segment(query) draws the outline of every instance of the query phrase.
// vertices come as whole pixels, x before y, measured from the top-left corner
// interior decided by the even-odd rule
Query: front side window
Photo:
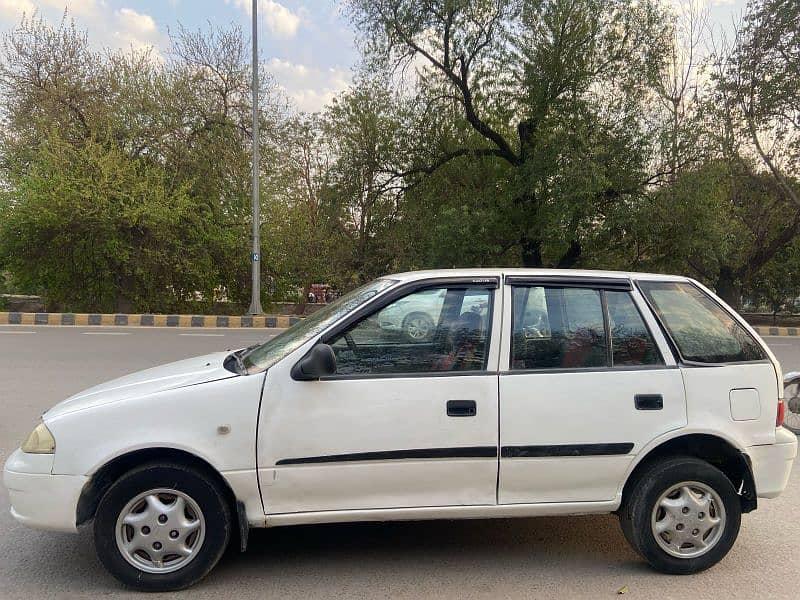
[[[249,349],[241,358],[245,367],[248,372],[257,372],[269,368],[282,358],[298,348],[308,340],[317,335],[360,306],[396,283],[393,279],[377,279],[342,296],[265,343],[256,347]]]
[[[511,367],[517,369],[578,368],[608,366],[607,345],[600,291],[594,289],[538,287],[513,287],[513,326]]]
[[[492,290],[484,288],[454,287],[444,286],[420,290],[398,299],[328,340],[337,357],[337,375],[410,374],[484,370],[486,365],[491,313]]]
[[[640,287],[674,340],[684,360],[695,362],[710,363],[738,362],[765,359],[764,352],[752,336],[729,314],[711,298],[693,284],[680,282],[639,282]]]

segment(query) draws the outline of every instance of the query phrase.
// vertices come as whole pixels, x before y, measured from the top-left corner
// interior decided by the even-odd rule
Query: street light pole
[[[251,256],[252,270],[251,303],[247,314],[256,315],[263,313],[260,298],[260,220],[259,189],[259,136],[258,117],[259,95],[257,29],[257,0],[252,0],[252,137],[252,219],[252,252]]]

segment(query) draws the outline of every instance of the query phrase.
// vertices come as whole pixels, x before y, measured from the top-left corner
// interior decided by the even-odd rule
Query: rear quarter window
[[[747,362],[766,358],[762,349],[753,337],[726,311],[709,296],[693,284],[682,282],[656,282],[640,281],[639,286],[677,346],[682,358],[687,361],[705,363]]]

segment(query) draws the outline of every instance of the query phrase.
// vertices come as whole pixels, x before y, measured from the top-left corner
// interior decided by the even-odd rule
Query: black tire
[[[201,471],[181,463],[147,463],[126,473],[110,486],[99,503],[94,522],[94,538],[97,555],[104,566],[113,576],[125,585],[140,591],[159,592],[180,590],[189,587],[204,577],[216,564],[223,554],[231,537],[232,517],[230,506],[218,485]],[[205,521],[204,537],[193,558],[176,571],[165,573],[151,573],[137,568],[124,557],[117,544],[116,537],[116,525],[120,514],[127,504],[138,495],[159,488],[166,488],[181,492],[190,498],[199,506]]]
[[[666,574],[692,574],[708,569],[726,556],[738,536],[741,520],[741,507],[740,500],[730,480],[717,468],[705,461],[692,457],[683,456],[664,459],[644,469],[631,484],[631,488],[623,503],[619,516],[623,533],[634,550],[646,559],[653,568]],[[725,512],[725,523],[719,538],[705,553],[695,557],[676,557],[664,550],[656,539],[651,526],[653,510],[660,497],[672,487],[683,482],[697,482],[709,487],[719,496]]]
[[[433,338],[434,332],[435,324],[431,317],[425,313],[421,312],[413,312],[405,317],[402,324],[402,330],[406,340],[412,343],[423,343],[429,341]],[[409,332],[409,328],[413,320],[419,320],[425,323],[428,332],[422,337],[415,337]]]

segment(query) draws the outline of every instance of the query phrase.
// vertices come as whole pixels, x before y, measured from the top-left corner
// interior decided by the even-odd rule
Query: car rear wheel
[[[127,586],[144,591],[171,591],[186,588],[205,576],[219,560],[227,546],[231,533],[231,510],[219,486],[199,470],[179,464],[151,463],[132,470],[113,483],[101,499],[94,521],[95,546],[99,559],[112,575]]]
[[[705,461],[691,457],[674,457],[654,464],[638,477],[624,502],[620,515],[623,532],[634,549],[639,553],[657,570],[671,574],[689,574],[705,570],[720,561],[728,552],[738,536],[741,517],[740,500],[730,480],[718,469]]]

